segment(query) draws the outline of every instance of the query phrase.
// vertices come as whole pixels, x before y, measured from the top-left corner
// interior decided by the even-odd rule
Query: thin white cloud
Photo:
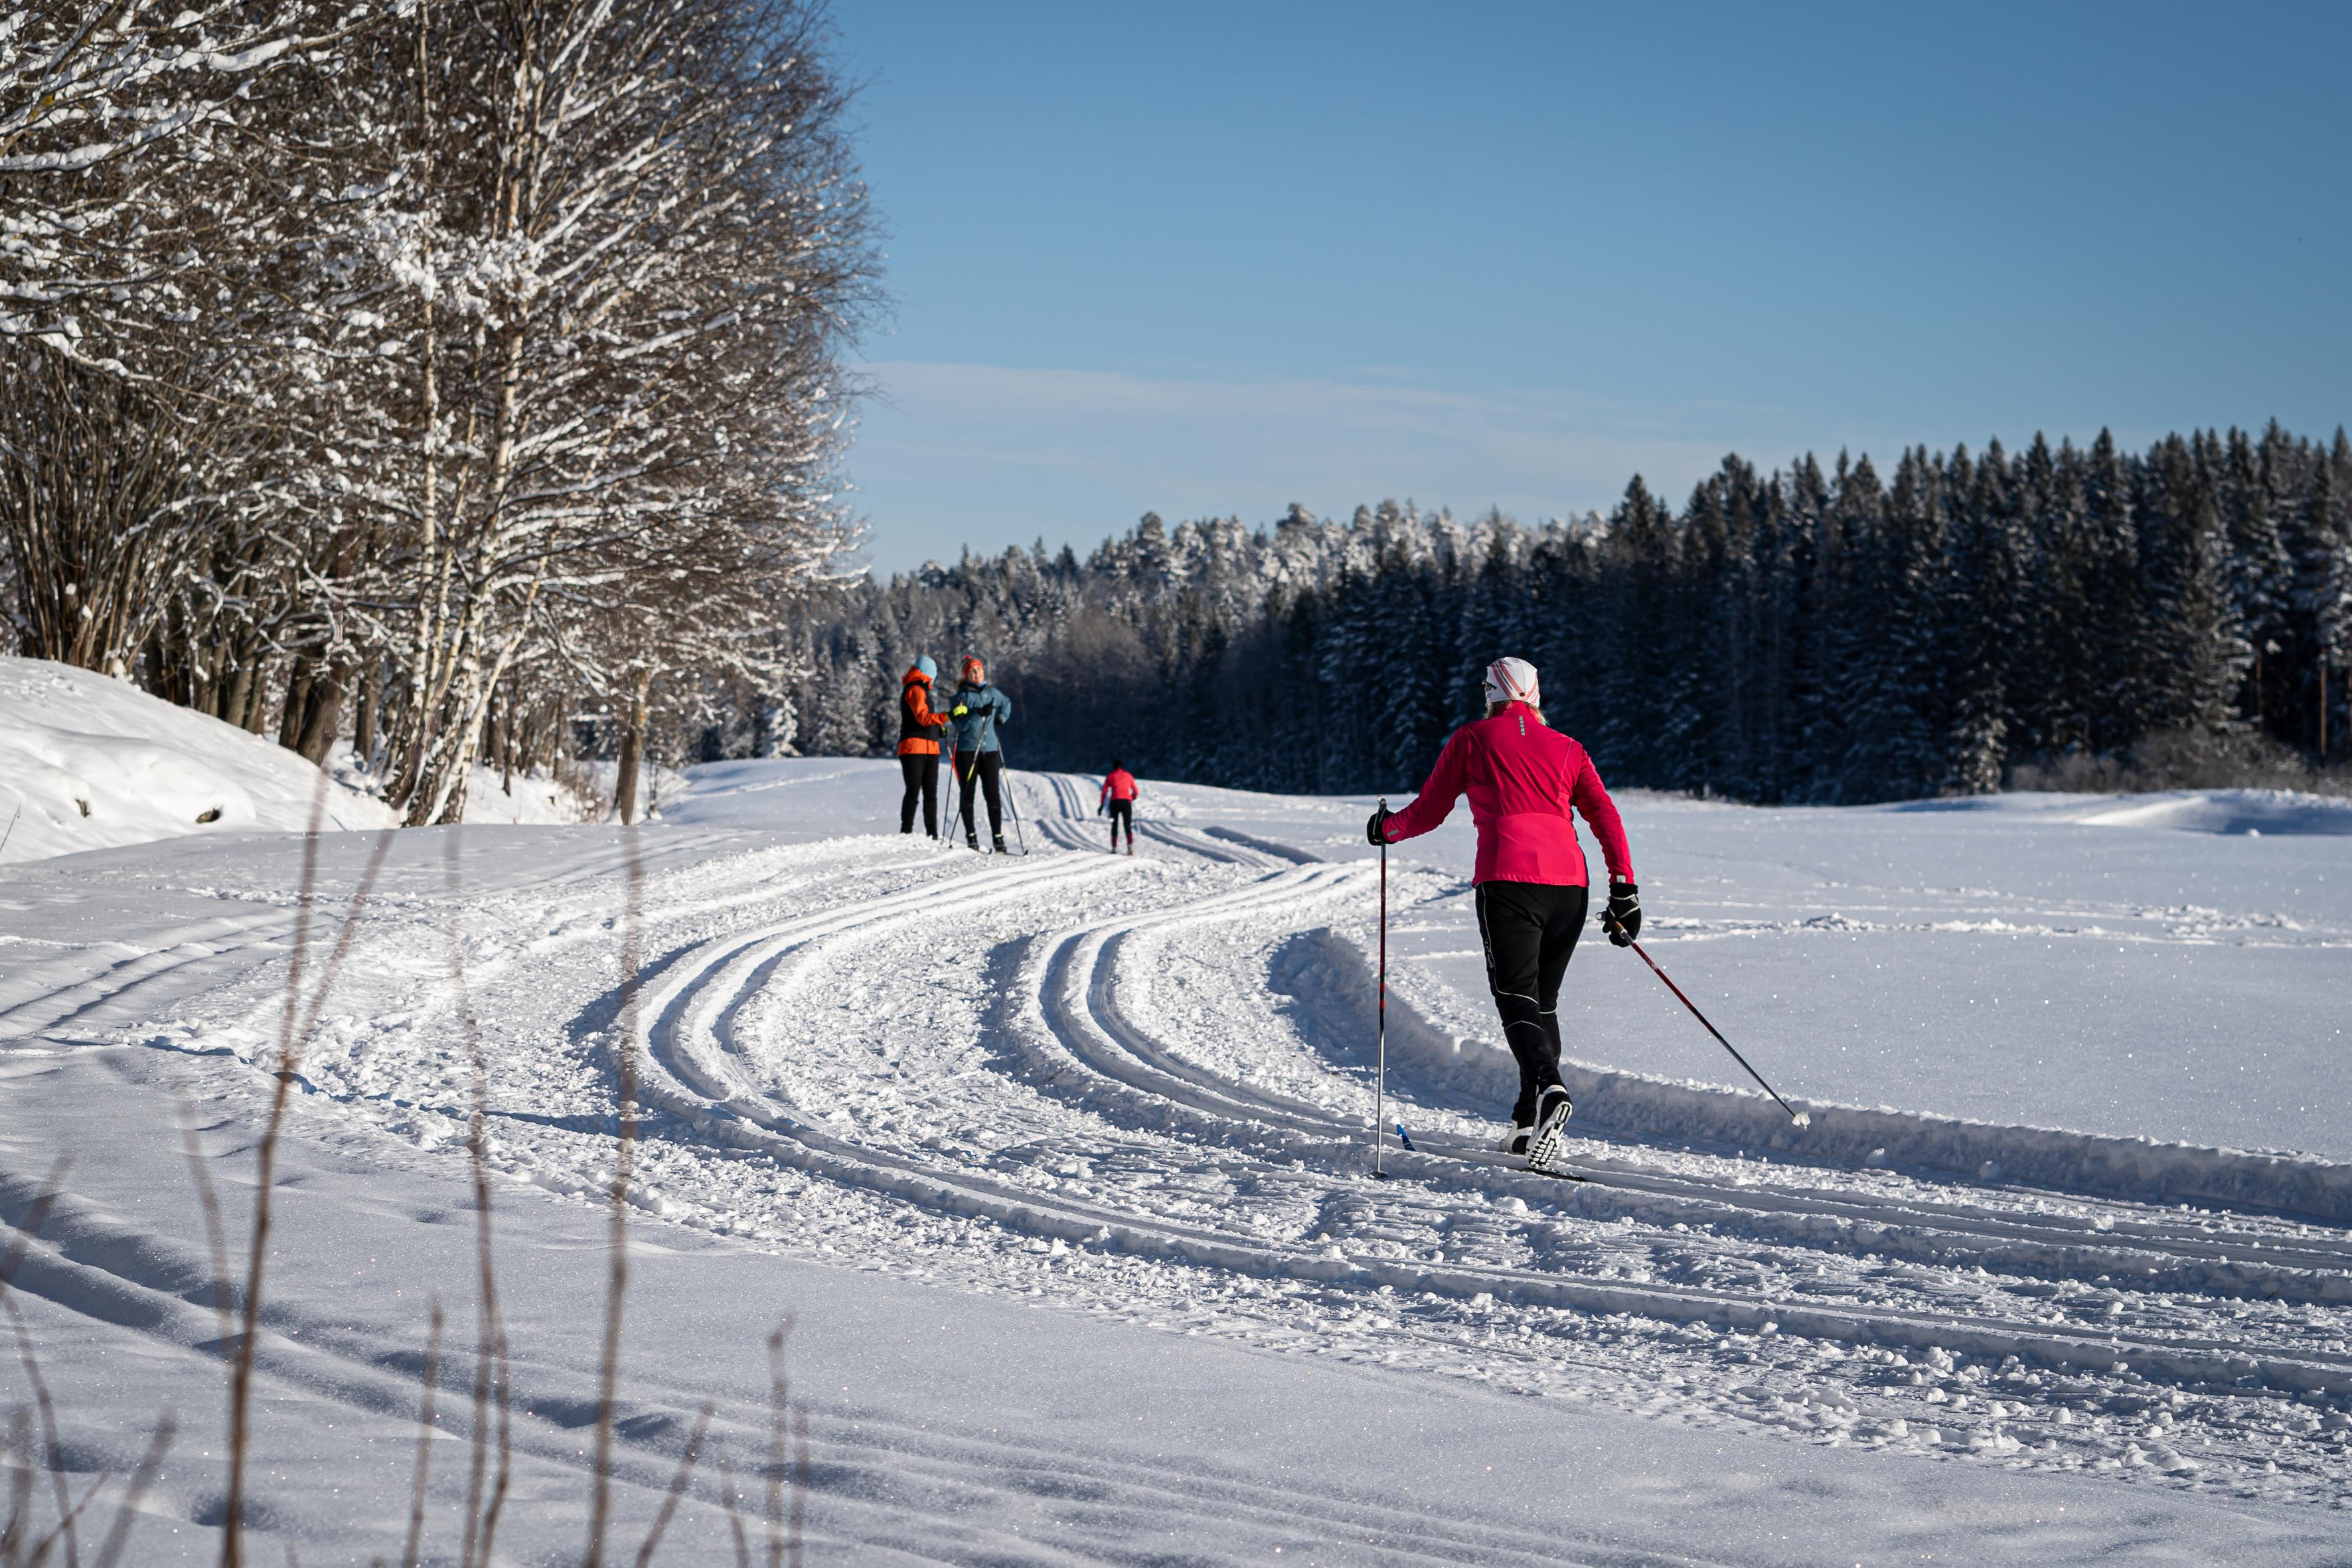
[[[898,362],[868,365],[882,395],[867,407],[849,466],[872,523],[875,563],[885,570],[1039,537],[1087,546],[1150,509],[1171,518],[1237,513],[1250,522],[1272,519],[1292,500],[1326,512],[1394,496],[1472,512],[1492,504],[1529,519],[1608,507],[1634,472],[1675,497],[1736,448],[1764,463],[1782,457],[1801,417],[1786,409],[1726,406],[1654,409],[1550,392],[1466,393],[1407,384],[1307,377],[1217,380],[1082,370]]]

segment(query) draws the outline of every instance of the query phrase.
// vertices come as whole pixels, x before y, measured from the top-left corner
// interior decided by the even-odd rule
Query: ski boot
[[[1539,1092],[1535,1111],[1535,1124],[1527,1146],[1528,1167],[1535,1169],[1549,1169],[1557,1153],[1565,1123],[1572,1113],[1572,1102],[1564,1086],[1555,1083],[1545,1086]]]
[[[992,836],[992,852],[998,855],[1004,855],[1009,853],[1005,841],[1001,834]]]
[[[968,830],[966,837],[968,848],[976,853],[980,851],[980,845],[976,830]]]
[[[1534,1131],[1534,1126],[1516,1123],[1507,1130],[1496,1144],[1497,1150],[1507,1154],[1523,1155],[1527,1153]]]

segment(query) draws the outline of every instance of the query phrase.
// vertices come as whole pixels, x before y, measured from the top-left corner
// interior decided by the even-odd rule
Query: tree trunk
[[[310,681],[302,726],[297,734],[295,749],[315,765],[324,765],[339,727],[347,672],[331,665]]]
[[[615,805],[621,820],[625,826],[635,820],[648,708],[649,671],[640,670],[636,675],[617,766]]]
[[[360,673],[360,697],[355,715],[353,746],[355,761],[361,768],[372,770],[375,739],[377,707],[382,682],[380,669],[373,658],[362,664]]]
[[[257,651],[243,662],[250,679],[245,695],[246,710],[237,719],[242,727],[257,735],[265,732],[269,683],[263,657]]]
[[[246,712],[247,694],[255,679],[253,661],[235,658],[234,662],[232,669],[216,689],[219,694],[214,715],[226,722],[242,727]]]
[[[313,681],[311,663],[308,658],[299,658],[289,675],[289,683],[282,703],[278,731],[278,744],[285,749],[298,750],[308,722]]]
[[[505,701],[500,703],[499,721],[499,754],[502,793],[511,798],[516,763],[519,728],[515,707],[513,685],[509,683]]]

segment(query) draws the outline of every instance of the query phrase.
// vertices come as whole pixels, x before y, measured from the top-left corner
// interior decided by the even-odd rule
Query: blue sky
[[[1328,514],[1390,496],[1532,519],[1608,506],[1635,470],[1678,499],[1728,450],[1771,467],[1796,454],[2115,430],[2134,441],[2194,426],[2283,422],[2321,436],[2352,418],[2352,205],[2344,196],[2352,146],[2352,5],[1776,5],[942,4],[835,0],[839,62],[856,81],[864,170],[887,229],[892,317],[863,344],[872,397],[846,467],[880,572],[1042,538],[1087,549],[1144,512],[1270,521],[1292,500]]]

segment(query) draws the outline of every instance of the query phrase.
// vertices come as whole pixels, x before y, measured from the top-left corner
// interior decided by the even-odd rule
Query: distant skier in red
[[[1490,985],[1522,1083],[1502,1147],[1539,1165],[1550,1161],[1573,1106],[1558,1071],[1562,1042],[1556,1010],[1559,989],[1588,913],[1587,868],[1570,812],[1580,812],[1599,841],[1612,879],[1603,928],[1613,945],[1630,946],[1641,931],[1638,892],[1622,822],[1589,756],[1577,742],[1549,727],[1540,710],[1537,670],[1521,658],[1503,658],[1486,671],[1486,716],[1454,731],[1413,803],[1397,813],[1376,809],[1367,826],[1372,844],[1394,843],[1429,832],[1447,819],[1457,798],[1467,795],[1477,832],[1474,894]]]
[[[1126,825],[1127,854],[1133,855],[1133,807],[1139,793],[1137,783],[1132,774],[1125,771],[1122,760],[1114,759],[1110,772],[1104,778],[1098,801],[1098,816],[1108,810],[1110,828],[1110,850],[1118,853],[1121,824]]]

